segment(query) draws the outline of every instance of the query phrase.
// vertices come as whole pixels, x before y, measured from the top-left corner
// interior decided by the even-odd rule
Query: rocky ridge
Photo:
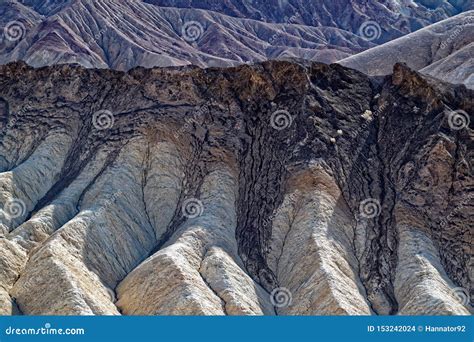
[[[213,1],[208,0],[145,0],[145,2],[164,7],[188,8],[209,10],[240,18],[247,18],[270,23],[286,23],[291,22],[296,24],[317,27],[332,27],[341,29],[348,32],[358,33],[362,25],[367,21],[377,22],[381,30],[373,40],[376,44],[380,44],[415,31],[421,28],[468,10],[474,10],[474,4],[468,0],[385,0],[371,1],[349,0],[321,0],[315,1],[293,0],[270,0],[264,1],[242,0]]]
[[[78,63],[86,67],[109,68],[120,70],[128,70],[137,66],[152,67],[178,66],[192,64],[202,67],[213,66],[232,66],[274,59],[296,58],[329,63],[335,62],[474,8],[472,2],[467,0],[415,1],[386,0],[380,1],[331,0],[317,1],[286,0],[256,1],[239,0],[221,1],[198,0],[188,1],[165,0],[131,1],[105,0],[48,1],[43,0],[7,0],[0,4],[0,24],[4,37],[0,44],[0,64],[22,60],[35,67],[66,63]]]
[[[3,208],[0,229],[0,309],[2,314],[49,315],[162,315],[185,314],[219,315],[418,314],[469,314],[472,309],[472,202],[473,92],[463,87],[434,81],[398,63],[389,77],[371,77],[339,65],[268,62],[231,68],[137,68],[124,72],[60,65],[35,69],[19,62],[0,67],[0,202]]]
[[[472,89],[474,84],[474,11],[469,11],[417,31],[379,46],[341,60],[339,63],[345,66],[356,69],[368,75],[386,75],[391,74],[393,67],[396,63],[405,63],[411,68],[426,74],[451,83],[463,84]]]
[[[0,64],[22,60],[35,67],[65,63],[78,63],[87,67],[110,68],[118,70],[128,70],[137,66],[151,67],[156,66],[178,66],[191,64],[199,66],[227,66],[287,57],[295,57],[330,62],[344,58],[356,52],[360,52],[376,45],[355,34],[335,27],[320,27],[299,25],[290,21],[282,23],[268,23],[252,19],[232,17],[218,12],[195,9],[156,6],[139,0],[127,1],[107,0],[103,1],[81,0],[69,4],[53,15],[40,16],[31,10],[14,3],[4,4],[5,20],[4,26],[11,37],[0,44]],[[23,17],[31,12],[36,14],[35,21],[27,24]]]

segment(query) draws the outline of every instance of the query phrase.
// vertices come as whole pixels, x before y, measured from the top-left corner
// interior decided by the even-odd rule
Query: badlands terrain
[[[131,0],[7,0],[0,3],[0,315],[468,315],[473,313],[473,221],[474,5],[470,0],[312,0]]]
[[[86,67],[108,68],[126,70],[136,67],[195,65],[203,67],[212,66],[232,66],[275,59],[297,58],[328,63],[335,62],[452,17],[449,28],[443,30],[443,24],[423,43],[431,45],[431,50],[417,49],[424,60],[433,60],[432,54],[436,54],[436,60],[441,59],[472,43],[472,27],[474,23],[458,16],[474,9],[474,3],[469,0],[384,0],[380,1],[340,0],[303,1],[299,0],[231,0],[224,1],[202,0],[149,0],[145,1],[95,0],[9,0],[0,2],[0,26],[6,28],[9,38],[0,43],[0,64],[22,60],[35,67],[63,63],[78,63]],[[417,47],[420,39],[409,39],[403,46]],[[446,47],[437,53],[440,43],[449,40]],[[385,70],[391,71],[394,63],[389,60]]]
[[[387,75],[391,73],[394,65],[399,62],[405,63],[410,67],[423,73],[451,83],[464,84],[473,90],[474,87],[474,11],[470,11],[432,25],[387,43],[347,58],[338,63],[358,70],[370,75]]]
[[[0,308],[2,314],[47,315],[262,315],[323,315],[420,314],[459,315],[470,314],[472,286],[472,204],[473,90],[428,78],[398,63],[389,77],[371,77],[337,64],[272,62],[226,69],[193,67],[136,69],[125,72],[61,65],[35,69],[21,62],[0,66],[0,200],[3,205],[0,229]]]

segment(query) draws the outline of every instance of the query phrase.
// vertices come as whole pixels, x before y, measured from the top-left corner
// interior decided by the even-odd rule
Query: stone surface
[[[272,59],[293,57],[331,62],[376,45],[353,33],[332,25],[300,25],[290,20],[280,23],[269,23],[255,19],[228,16],[219,11],[180,8],[172,6],[160,6],[140,1],[105,1],[82,0],[71,2],[66,2],[44,13],[44,17],[35,17],[29,20],[31,24],[19,26],[25,38],[9,42],[6,38],[0,46],[0,63],[18,60],[23,60],[36,67],[61,63],[78,63],[86,67],[111,68],[121,70],[127,70],[137,66],[151,67],[156,66],[178,66],[191,64],[202,66],[229,66]],[[13,3],[9,6],[5,4],[10,21],[27,22],[20,17],[30,15],[31,9]],[[36,9],[43,13],[47,7],[39,5]]]
[[[474,11],[469,11],[419,30],[415,32],[355,55],[337,62],[345,66],[353,68],[370,75],[386,75],[391,74],[393,67],[396,63],[405,63],[410,67],[423,73],[451,83],[463,84],[470,88],[474,88],[474,61],[472,57],[474,53]]]
[[[474,106],[472,89],[432,80],[398,63],[389,77],[371,77],[336,64],[272,62],[226,69],[196,67],[140,69],[123,72],[64,65],[34,69],[21,62],[0,66],[0,202],[2,210],[0,240],[0,301],[2,314],[115,315],[272,315],[467,314],[471,313],[472,271],[472,118]],[[20,206],[12,212],[13,198]]]
[[[78,63],[86,67],[110,68],[125,70],[138,66],[177,66],[191,64],[203,67],[229,66],[272,59],[296,58],[331,63],[417,30],[465,11],[474,9],[472,1],[440,1],[428,4],[423,1],[408,1],[390,0],[361,2],[352,0],[288,1],[275,0],[259,1],[236,0],[226,1],[200,0],[187,1],[153,0],[140,1],[84,0],[77,1],[9,0],[0,5],[2,27],[15,22],[22,34],[16,39],[4,39],[0,44],[0,63],[22,60],[36,67],[61,63]],[[368,23],[376,23],[375,32],[361,35],[361,29]]]
[[[420,308],[426,308],[425,313],[437,315],[465,315],[470,313],[466,308],[467,298],[458,298],[456,294],[460,295],[464,292],[460,288],[456,288],[444,271],[433,243],[421,227],[414,228],[405,226],[399,228],[400,239],[399,258],[396,275],[395,288],[400,307],[399,312],[400,315],[415,315],[420,313]],[[467,290],[464,290],[467,295]]]
[[[237,256],[237,246],[235,239],[236,214],[235,210],[236,186],[235,176],[228,170],[211,172],[203,181],[200,199],[194,199],[182,208],[183,212],[190,214],[189,220],[177,230],[161,250],[154,254],[127,277],[118,287],[119,299],[118,305],[125,314],[157,314],[161,315],[180,314],[212,314],[217,315],[226,313],[226,303],[221,299],[208,281],[218,280],[211,275],[203,276],[201,272],[205,272],[206,267],[203,263],[209,249],[214,246],[218,246]],[[192,205],[197,209],[196,214],[192,209]],[[160,272],[152,272],[158,268]]]
[[[364,289],[359,278],[359,265],[353,249],[354,231],[355,223],[346,204],[343,199],[334,179],[325,171],[324,167],[315,163],[304,173],[295,175],[289,182],[293,185],[273,221],[272,237],[275,242],[271,246],[272,267],[279,281],[279,285],[288,290],[292,295],[291,304],[278,310],[282,314],[348,315],[363,314],[367,315],[371,313]]]

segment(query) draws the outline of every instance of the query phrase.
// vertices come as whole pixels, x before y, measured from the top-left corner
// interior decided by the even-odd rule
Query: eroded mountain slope
[[[400,62],[406,63],[410,67],[423,73],[451,83],[463,84],[472,89],[474,85],[474,10],[461,14],[384,44],[344,59],[338,63],[370,75],[387,75],[391,73],[394,65]]]
[[[0,64],[22,60],[35,67],[65,63],[78,63],[86,67],[111,68],[119,70],[127,70],[134,67],[175,66],[191,64],[201,66],[230,66],[276,59],[296,58],[329,63],[339,60],[418,30],[431,24],[474,8],[471,0],[412,1],[388,0],[379,1],[333,0],[303,1],[299,0],[285,1],[280,0],[262,1],[235,0],[219,1],[199,0],[195,1],[139,0],[122,1],[118,0],[54,0],[8,0],[0,4],[0,24],[4,40],[0,44]]]
[[[290,22],[301,25],[335,27],[350,32],[357,33],[364,22],[370,21],[377,22],[380,26],[380,31],[374,39],[377,44],[386,42],[434,23],[465,11],[474,9],[473,3],[468,0],[453,1],[449,0],[385,0],[371,1],[349,0],[320,0],[316,1],[294,0],[269,0],[265,1],[237,0],[216,1],[208,0],[145,0],[145,2],[163,6],[186,8],[196,8],[210,10],[237,17],[250,18],[271,23],[285,23]]]
[[[80,0],[67,5],[54,15],[38,18],[33,26],[25,24],[22,18],[24,12],[32,9],[21,9],[19,5],[10,4],[5,25],[9,22],[16,31],[11,30],[12,42],[5,40],[9,45],[8,50],[0,45],[0,63],[22,60],[35,67],[64,63],[78,63],[86,67],[111,68],[119,70],[127,70],[134,67],[175,66],[191,64],[201,66],[229,66],[286,57],[296,57],[327,62],[339,60],[355,52],[359,52],[376,45],[356,34],[334,27],[305,26],[290,22],[275,24],[243,18],[232,17],[213,11],[156,6],[139,0],[128,1],[106,0]]]
[[[469,314],[472,277],[472,135],[473,92],[464,87],[434,82],[399,64],[392,75],[383,79],[370,77],[338,65],[311,64],[305,67],[287,62],[266,62],[258,65],[226,69],[211,68],[133,69],[127,73],[65,65],[36,69],[19,62],[0,67],[0,200],[2,207],[0,250],[0,306],[2,314],[119,314],[136,315],[199,314],[210,315],[261,314]]]

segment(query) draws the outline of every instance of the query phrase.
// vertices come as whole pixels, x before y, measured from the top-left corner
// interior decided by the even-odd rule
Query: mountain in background
[[[361,26],[368,21],[375,21],[381,28],[380,34],[373,41],[378,44],[388,41],[465,11],[474,9],[474,4],[468,0],[455,1],[437,0],[418,1],[408,0],[384,0],[380,1],[366,0],[320,0],[316,1],[294,0],[228,0],[224,1],[194,0],[145,0],[145,2],[167,7],[204,9],[218,12],[235,17],[252,19],[269,23],[289,23],[317,27],[332,27],[358,34]]]
[[[393,67],[396,63],[406,63],[409,67],[431,76],[453,83],[464,83],[467,87],[474,88],[474,11],[470,11],[448,19],[382,45],[347,58],[338,63],[358,70],[370,75],[387,75],[392,73]]]
[[[203,67],[214,66],[227,66],[264,61],[270,59],[300,59],[330,63],[338,61],[467,10],[474,8],[471,1],[287,1],[283,0],[263,1],[240,0],[228,1],[172,1],[166,0],[128,1],[106,0],[102,1],[84,0],[68,1],[25,0],[4,2],[0,7],[1,23],[5,29],[0,56],[0,63],[22,60],[35,67],[63,63],[78,63],[84,66],[125,70],[138,66],[176,66],[192,64]]]
[[[227,66],[249,62],[254,62],[278,58],[284,56],[323,60],[330,62],[350,55],[356,51],[362,51],[375,45],[352,33],[329,27],[314,27],[291,24],[270,24],[263,22],[226,16],[213,11],[159,7],[139,1],[123,2],[82,0],[64,8],[57,14],[40,20],[24,29],[25,38],[14,42],[5,41],[9,46],[4,49],[0,58],[1,63],[21,59],[34,66],[62,63],[79,63],[87,67],[111,68],[125,70],[137,66],[175,66],[191,64],[202,66]],[[29,13],[31,9],[24,11]]]

